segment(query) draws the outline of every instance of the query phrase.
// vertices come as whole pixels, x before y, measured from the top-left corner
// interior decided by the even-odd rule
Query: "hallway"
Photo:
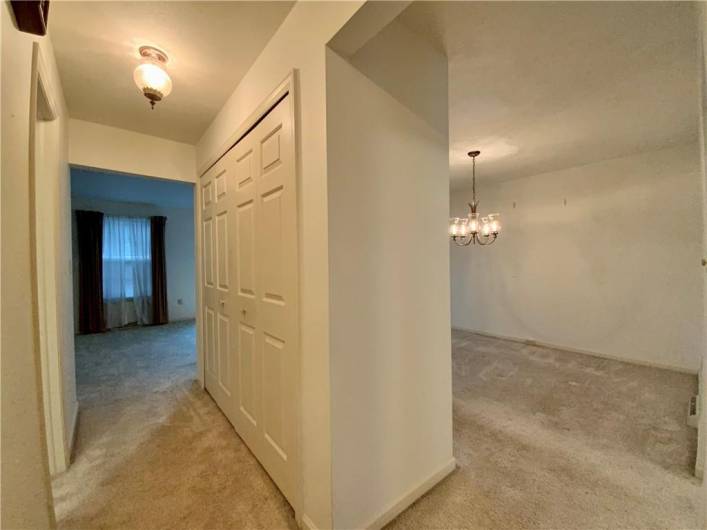
[[[54,479],[53,486],[58,526],[65,529],[90,528],[296,528],[292,510],[211,399],[195,381],[195,327],[193,321],[154,327],[133,328],[101,334],[76,337],[77,381],[80,413],[74,461],[68,471]]]

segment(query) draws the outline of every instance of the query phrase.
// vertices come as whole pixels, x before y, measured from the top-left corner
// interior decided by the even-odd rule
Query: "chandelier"
[[[480,218],[477,210],[478,202],[476,198],[475,179],[475,158],[480,155],[480,151],[476,150],[468,153],[468,156],[472,158],[472,202],[468,203],[469,209],[469,213],[467,217],[461,218],[451,218],[449,222],[449,233],[452,240],[457,246],[467,246],[471,244],[488,245],[493,243],[497,238],[500,232],[501,227],[500,222],[500,217],[498,213],[490,214]]]

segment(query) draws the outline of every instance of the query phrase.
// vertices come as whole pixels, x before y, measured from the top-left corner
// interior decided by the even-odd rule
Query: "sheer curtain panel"
[[[109,328],[119,327],[134,323],[142,325],[150,324],[152,315],[151,240],[150,218],[105,216],[103,230],[103,292],[107,324]]]

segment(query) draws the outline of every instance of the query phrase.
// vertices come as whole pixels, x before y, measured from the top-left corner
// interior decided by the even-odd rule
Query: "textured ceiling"
[[[401,15],[400,21],[447,53],[449,58],[450,158],[452,187],[468,186],[471,166],[466,153],[473,148],[483,151],[477,162],[477,178],[509,179],[570,167],[695,140],[698,131],[697,28],[693,4],[686,2],[416,2]]]
[[[51,4],[49,27],[70,115],[74,118],[105,124],[184,142],[195,143],[289,12],[294,2],[179,2],[57,2]],[[154,45],[166,51],[170,58],[167,69],[173,81],[173,92],[152,111],[133,81],[133,70],[139,62],[138,47],[145,44]]]

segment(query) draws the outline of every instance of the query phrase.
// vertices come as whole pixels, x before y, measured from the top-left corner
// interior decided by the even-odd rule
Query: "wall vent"
[[[692,396],[688,404],[687,425],[691,427],[697,428],[700,413],[698,396],[694,395],[696,396]]]

